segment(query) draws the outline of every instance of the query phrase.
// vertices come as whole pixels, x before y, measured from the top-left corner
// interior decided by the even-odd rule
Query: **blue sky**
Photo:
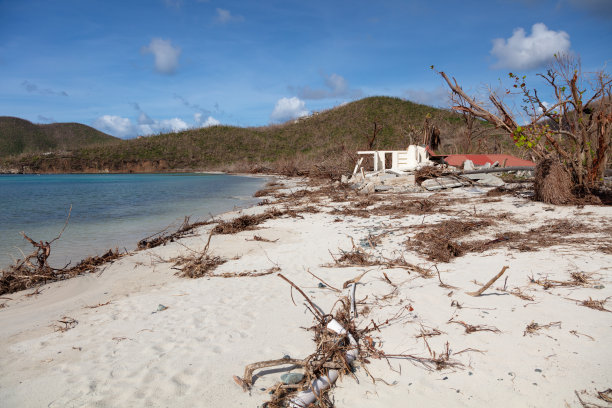
[[[36,123],[81,122],[122,138],[217,124],[257,126],[283,121],[368,96],[389,95],[437,106],[449,106],[441,78],[430,69],[431,64],[457,78],[466,89],[475,92],[489,85],[496,86],[510,71],[525,74],[534,86],[540,85],[535,76],[557,51],[579,54],[584,72],[601,69],[612,62],[612,0],[551,0],[343,1],[325,0],[294,1],[136,0],[0,0],[0,116],[18,116]]]

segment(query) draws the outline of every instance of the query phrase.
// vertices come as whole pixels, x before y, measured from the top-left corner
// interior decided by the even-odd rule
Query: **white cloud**
[[[173,132],[177,132],[188,129],[189,125],[180,118],[171,118],[173,119],[155,120],[151,123],[145,124],[138,124],[137,131],[139,135],[151,135],[160,133]]]
[[[135,109],[138,115],[135,124],[131,119],[113,115],[103,115],[96,119],[93,124],[96,128],[113,135],[123,138],[131,138],[140,135],[153,135],[161,133],[178,132],[193,128],[207,127],[219,125],[220,121],[209,115],[204,121],[204,115],[201,111],[194,114],[194,124],[189,124],[180,118],[160,119],[156,119],[152,118],[143,111],[138,103],[132,103],[133,108]]]
[[[539,67],[547,63],[553,58],[555,53],[567,53],[570,49],[570,45],[569,34],[564,31],[559,31],[549,30],[545,24],[541,23],[537,23],[532,26],[531,34],[527,36],[523,28],[515,29],[512,36],[506,40],[501,38],[494,39],[491,54],[497,57],[498,61],[493,68],[530,69]]]
[[[409,89],[404,91],[404,95],[409,101],[426,105],[437,107],[442,107],[444,108],[449,106],[449,93],[445,88],[441,86],[437,88],[432,90],[418,89]]]
[[[155,61],[155,69],[159,72],[165,74],[171,74],[175,72],[178,66],[178,60],[181,53],[181,48],[172,46],[172,45],[170,40],[164,40],[160,38],[153,38],[148,46],[142,47],[141,52],[144,54],[153,54]]]
[[[140,112],[138,119],[138,123],[134,124],[130,119],[114,115],[105,115],[101,116],[94,121],[93,126],[102,131],[121,138],[131,138],[140,135],[150,135],[162,133],[183,131],[191,127],[186,122],[179,118],[175,118],[159,120],[153,119],[148,116],[144,112]]]
[[[278,122],[282,122],[304,116],[308,116],[309,112],[305,107],[305,102],[296,97],[288,98],[284,97],[278,100],[272,113],[270,117],[272,121]]]
[[[542,105],[543,105],[545,109],[549,109],[554,104],[544,101],[542,101]],[[537,106],[536,109],[536,114],[538,114],[538,115],[543,113],[543,109],[539,106]]]
[[[113,115],[103,115],[95,120],[93,124],[95,127],[102,131],[121,138],[125,138],[135,136],[135,129],[130,119],[117,116]]]
[[[225,9],[218,8],[216,9],[217,13],[216,21],[222,24],[224,24],[232,22],[239,22],[244,21],[244,17],[239,15],[232,15],[230,11]]]
[[[362,94],[361,90],[357,89],[351,89],[346,79],[340,75],[333,73],[329,76],[323,75],[325,88],[318,89],[314,89],[308,86],[302,87],[297,89],[297,93],[300,98],[313,100],[342,97],[355,98],[360,97]]]
[[[208,116],[206,120],[202,122],[202,118],[203,114],[199,112],[194,114],[194,119],[197,127],[208,127],[220,125],[220,121],[211,116]]]

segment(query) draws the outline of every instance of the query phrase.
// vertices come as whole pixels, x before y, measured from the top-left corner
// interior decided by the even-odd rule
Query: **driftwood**
[[[476,297],[480,296],[483,292],[487,290],[495,281],[501,277],[504,272],[510,267],[508,266],[504,266],[500,272],[491,279],[477,291],[475,292],[467,292],[467,294]]]
[[[178,239],[182,238],[192,233],[194,229],[200,226],[208,224],[208,222],[200,222],[190,223],[190,217],[187,216],[179,228],[175,232],[167,234],[168,227],[156,233],[142,239],[137,244],[138,249],[145,249],[154,248],[163,245],[165,245],[169,242],[173,242]]]
[[[465,329],[465,333],[469,334],[474,332],[483,331],[489,331],[497,333],[501,332],[497,328],[483,325],[472,325],[465,322],[451,319],[446,323],[453,323],[458,324],[464,327]]]
[[[49,265],[48,260],[51,254],[52,244],[56,241],[60,239],[68,224],[71,215],[72,205],[63,227],[57,236],[49,241],[37,241],[28,236],[24,231],[20,234],[34,247],[34,251],[28,255],[23,254],[23,259],[17,259],[16,262],[0,272],[0,294],[11,293],[30,288],[41,284],[70,278],[85,273],[89,273],[97,270],[100,266],[123,256],[117,249],[107,251],[104,255],[100,256],[89,257],[80,261],[77,265],[70,268],[67,265],[61,268],[54,268]]]

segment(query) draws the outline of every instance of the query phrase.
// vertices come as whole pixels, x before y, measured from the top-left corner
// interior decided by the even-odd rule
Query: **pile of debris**
[[[403,192],[433,191],[442,189],[471,186],[498,187],[504,186],[505,181],[492,173],[514,173],[517,178],[528,178],[532,177],[535,164],[510,156],[504,156],[503,164],[496,160],[491,162],[490,156],[480,155],[469,155],[477,160],[465,159],[460,166],[452,166],[449,162],[456,164],[457,158],[446,155],[433,155],[430,150],[420,146],[411,145],[405,151],[358,151],[359,155],[371,156],[368,161],[373,164],[373,169],[365,170],[364,158],[360,158],[356,165],[351,177],[343,176],[342,182],[351,185],[359,192],[365,194],[388,191]],[[519,166],[506,166],[508,159],[519,161]]]

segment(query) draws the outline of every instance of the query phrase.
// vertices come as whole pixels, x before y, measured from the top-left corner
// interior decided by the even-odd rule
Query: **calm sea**
[[[85,257],[92,255],[101,255],[110,248],[134,249],[139,240],[170,226],[170,231],[176,230],[186,216],[190,216],[192,221],[205,220],[214,215],[237,208],[255,204],[258,200],[252,197],[253,193],[262,187],[266,180],[258,178],[212,174],[105,174],[101,175],[0,175],[0,268],[8,266],[15,258],[23,258],[18,248],[29,254],[32,250],[32,246],[19,235],[21,230],[35,240],[49,241],[58,235],[64,225],[71,205],[72,210],[69,222],[60,240],[54,242],[50,259],[51,267],[62,267],[71,260],[73,265]]]

